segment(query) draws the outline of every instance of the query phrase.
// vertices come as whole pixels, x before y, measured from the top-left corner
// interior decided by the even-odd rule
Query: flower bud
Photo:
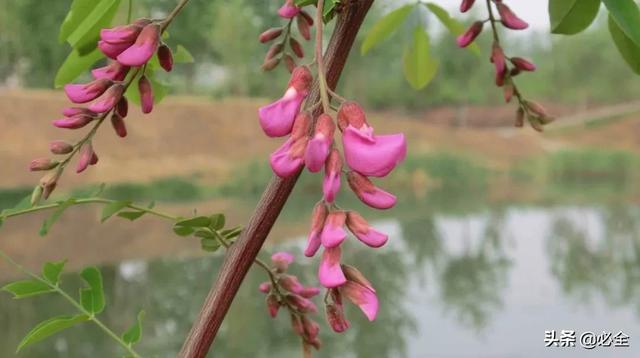
[[[457,43],[459,47],[463,48],[469,46],[477,37],[482,31],[485,22],[479,21],[475,21],[469,28],[469,29],[462,34],[457,38]]]
[[[276,68],[279,64],[281,60],[279,59],[281,58],[272,58],[270,59],[265,61],[261,66],[261,70],[267,72],[272,70]]]
[[[350,327],[350,323],[346,319],[343,309],[339,305],[332,303],[328,303],[325,308],[327,321],[334,332],[341,333],[345,331]]]
[[[271,290],[272,285],[271,282],[264,282],[260,284],[258,288],[260,292],[265,293],[265,294],[270,292]]]
[[[504,83],[506,77],[507,71],[506,62],[503,50],[497,42],[494,42],[492,49],[491,62],[493,62],[495,67],[495,82],[497,86],[501,87]]]
[[[316,287],[306,287],[299,293],[302,297],[307,298],[311,298],[319,294],[320,293],[320,289]]]
[[[38,158],[40,159],[35,159],[30,162],[29,169],[31,171],[47,171],[55,168],[60,164],[58,161],[52,160],[48,158]]]
[[[276,317],[279,310],[281,304],[278,300],[277,296],[275,294],[271,293],[266,298],[266,302],[269,314],[272,318]]]
[[[123,96],[118,102],[116,106],[116,112],[119,116],[123,118],[127,117],[128,113],[128,109],[129,107],[127,98]]]
[[[305,313],[316,313],[317,309],[316,305],[310,300],[301,296],[294,294],[288,294],[286,297],[287,302],[297,308],[300,312]]]
[[[86,142],[80,150],[80,155],[75,172],[80,173],[87,169],[89,165],[91,165],[93,161],[97,162],[97,157],[94,152],[92,146],[91,142]]]
[[[174,60],[173,59],[173,55],[171,49],[165,44],[163,44],[158,48],[157,53],[158,59],[161,66],[166,72],[171,72],[173,67]]]
[[[297,26],[300,34],[304,39],[308,41],[311,39],[310,26],[309,24],[303,16],[299,14],[296,19],[297,23]]]
[[[532,72],[536,70],[536,65],[531,62],[525,59],[518,57],[514,57],[510,59],[512,63],[518,70],[523,71],[527,71]]]
[[[288,71],[289,71],[291,74],[297,65],[294,58],[288,54],[283,55],[283,59]]]
[[[325,164],[325,175],[323,179],[323,198],[327,203],[331,203],[335,201],[335,198],[340,189],[343,163],[339,152],[337,149],[333,148]]]
[[[289,265],[294,262],[294,256],[291,254],[287,252],[277,252],[271,256],[271,259],[274,266],[278,272],[283,272],[287,270]]]
[[[467,12],[473,6],[475,2],[475,0],[463,0],[460,6],[460,11],[463,13]]]
[[[304,57],[304,51],[301,44],[295,39],[296,38],[291,37],[289,43],[292,50],[296,55],[297,57],[302,58]]]
[[[314,207],[311,219],[311,228],[308,237],[308,242],[304,252],[305,256],[310,257],[314,256],[321,244],[321,235],[328,212],[326,206],[324,202],[320,201]]]
[[[113,108],[121,99],[125,89],[123,84],[115,84],[109,88],[97,101],[92,103],[89,107],[90,110],[97,113],[103,113],[107,112]]]
[[[259,35],[259,42],[264,43],[270,42],[271,41],[277,38],[282,34],[283,30],[281,27],[277,27],[279,28],[271,28],[265,31]]]
[[[294,293],[299,294],[304,290],[304,286],[300,283],[297,277],[292,275],[282,275],[278,281],[278,283],[281,287],[290,292]]]
[[[70,154],[73,150],[73,145],[65,141],[59,140],[55,140],[57,141],[52,141],[49,146],[51,153],[59,155]]]
[[[55,120],[51,123],[58,128],[71,129],[78,129],[83,127],[95,119],[95,117],[87,115],[80,114],[72,117],[66,117],[61,119]]]
[[[137,37],[135,43],[129,47],[117,56],[117,60],[122,64],[129,66],[136,67],[142,66],[148,62],[156,52],[159,44],[161,32],[161,26],[157,23],[152,23],[145,26]]]
[[[515,90],[513,83],[509,80],[505,84],[503,88],[503,93],[506,104],[510,102],[514,94]]]
[[[42,185],[37,185],[32,192],[31,196],[30,201],[31,206],[37,205],[41,198],[43,193],[43,189]]]
[[[516,113],[516,116],[515,127],[519,127],[520,128],[524,126],[524,121],[525,113],[522,107],[519,107]]]
[[[143,113],[146,114],[150,113],[153,109],[154,99],[152,87],[151,83],[144,74],[139,80],[138,84],[138,88],[140,93],[141,107]]]
[[[501,21],[504,26],[511,29],[516,30],[522,30],[528,28],[529,24],[524,21],[515,15],[511,9],[507,5],[502,2],[496,2],[497,9],[501,17]]]
[[[123,118],[116,113],[114,113],[111,117],[111,122],[114,129],[114,130],[119,137],[123,138],[127,136],[127,130]]]
[[[87,103],[97,98],[107,91],[114,83],[112,80],[103,78],[95,80],[86,84],[68,84],[64,86],[64,90],[69,100],[74,103]]]
[[[42,186],[43,190],[42,196],[45,200],[49,198],[50,194],[54,191],[57,185],[57,182],[62,172],[60,169],[54,170],[56,171],[51,171],[44,176],[40,180],[40,185]]]
[[[317,322],[307,318],[306,316],[302,316],[302,323],[304,331],[305,334],[308,339],[311,340],[315,339],[318,335],[320,331],[320,328]]]
[[[309,26],[313,26],[314,25],[314,21],[313,17],[303,10],[301,10],[299,14],[299,16],[303,18],[307,23]]]
[[[291,314],[291,323],[293,330],[297,335],[302,337],[304,334],[304,328],[301,320],[297,315],[293,314]]]
[[[313,137],[309,142],[306,149],[305,158],[305,163],[310,172],[319,172],[323,167],[329,155],[330,146],[333,142],[333,138],[335,129],[335,125],[332,118],[327,114],[322,113],[319,117],[316,124],[315,133]]]
[[[282,43],[276,43],[271,46],[267,52],[265,56],[265,63],[274,58],[284,50],[284,47]]]

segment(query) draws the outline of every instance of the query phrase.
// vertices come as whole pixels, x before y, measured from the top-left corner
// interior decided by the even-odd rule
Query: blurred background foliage
[[[274,13],[278,2],[241,0],[219,1],[202,1],[193,1],[170,31],[169,45],[183,44],[194,56],[197,62],[180,66],[167,79],[172,85],[172,92],[179,94],[194,94],[212,97],[271,97],[278,94],[288,75],[284,67],[263,76],[259,67],[267,47],[256,40],[256,33],[281,22]],[[492,89],[490,65],[487,60],[488,36],[480,37],[480,47],[485,51],[479,55],[458,49],[453,38],[434,17],[427,17],[433,55],[441,62],[435,80],[425,89],[414,92],[402,77],[401,55],[411,32],[411,21],[388,40],[365,56],[354,50],[345,76],[341,82],[341,91],[345,96],[357,98],[368,106],[377,108],[392,107],[416,110],[441,105],[500,103],[501,93]],[[540,67],[536,75],[518,77],[518,83],[529,97],[571,104],[584,105],[623,102],[633,99],[640,85],[618,54],[606,28],[606,17],[602,14],[586,32],[571,37],[551,35],[546,32],[529,31],[507,38],[509,54],[530,58]],[[56,71],[68,53],[67,45],[60,45],[56,39],[59,25],[64,19],[70,0],[49,2],[44,7],[41,0],[8,0],[0,3],[0,85],[40,88],[51,88]],[[134,14],[159,15],[173,4],[174,0],[137,0]],[[384,6],[376,6],[359,38],[361,42],[366,31],[386,10]],[[115,22],[124,22],[125,14],[120,14]]]

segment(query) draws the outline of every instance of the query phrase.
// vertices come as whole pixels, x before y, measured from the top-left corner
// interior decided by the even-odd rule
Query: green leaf
[[[101,216],[101,222],[103,223],[115,214],[117,213],[132,203],[129,201],[115,201],[111,203],[110,203],[103,208]]]
[[[53,289],[48,285],[40,281],[34,280],[22,280],[24,281],[19,281],[8,284],[0,289],[0,290],[8,292],[14,295],[13,299],[19,299],[47,293],[53,292]]]
[[[91,41],[95,40],[95,47],[99,38],[99,32],[101,28],[109,26],[116,12],[121,0],[101,0],[96,4],[94,5],[92,11],[84,17],[82,21],[71,33],[67,38],[67,42],[74,48],[78,49],[78,45],[89,43]]]
[[[0,216],[8,215],[31,207],[31,194],[27,195],[29,196],[26,196],[19,201],[13,208],[9,208],[5,209],[0,212]]]
[[[131,221],[135,221],[147,213],[143,211],[125,211],[118,213],[116,216],[127,219]]]
[[[242,228],[240,227],[235,227],[235,228],[224,230],[219,233],[226,239],[231,239],[235,238],[240,235],[241,231],[242,233]]]
[[[84,309],[93,314],[99,314],[104,310],[105,304],[102,276],[99,270],[95,267],[88,267],[83,270],[80,275],[89,287],[81,289],[80,294],[80,300]]]
[[[176,222],[175,226],[189,227],[194,228],[208,227],[210,226],[212,222],[212,217],[200,216],[188,219],[181,220],[177,222]]]
[[[177,63],[193,63],[194,59],[192,55],[186,48],[181,45],[178,45],[176,51],[173,56],[174,62]]]
[[[39,324],[28,333],[25,336],[18,346],[17,353],[27,346],[42,340],[63,330],[83,322],[87,321],[89,317],[85,315],[76,315],[74,316],[61,316],[52,318],[42,322]]]
[[[465,28],[463,24],[457,20],[451,17],[445,9],[434,3],[423,3],[440,21],[449,31],[453,36],[458,36],[465,32]],[[478,55],[480,54],[480,47],[475,43],[471,43],[467,48]]]
[[[203,238],[201,240],[201,246],[202,250],[209,252],[214,252],[218,250],[221,246],[220,242],[217,239]]]
[[[123,333],[122,337],[123,341],[131,346],[139,341],[141,337],[142,333],[142,322],[145,314],[142,310],[138,313],[136,323],[133,324],[127,331]]]
[[[214,230],[220,230],[225,227],[226,220],[224,214],[218,213],[220,214],[215,214],[209,217],[211,222],[209,226],[210,227]]]
[[[610,15],[619,27],[629,39],[635,43],[635,45],[640,46],[640,10],[634,0],[602,0],[609,11]]]
[[[365,54],[374,47],[390,36],[405,20],[413,8],[413,5],[405,5],[387,14],[378,21],[367,34],[361,48],[361,53]]]
[[[90,13],[95,6],[95,0],[74,0],[67,15],[60,28],[58,39],[58,41],[62,44],[69,36],[81,23]]]
[[[431,58],[429,52],[429,42],[428,35],[423,27],[416,27],[413,36],[413,40],[411,46],[405,49],[403,60],[403,66],[405,78],[414,89],[418,90],[426,87],[436,74],[438,66],[438,62]]]
[[[48,262],[44,264],[42,272],[45,279],[50,283],[54,285],[58,284],[60,280],[60,276],[63,270],[66,263],[66,259],[62,261],[54,262]]]
[[[54,86],[58,88],[73,81],[90,68],[98,61],[103,58],[102,53],[97,49],[88,54],[82,55],[76,50],[73,50],[68,56],[57,72],[54,81]]]
[[[75,198],[71,198],[63,202],[59,202],[60,206],[50,215],[48,219],[45,220],[39,232],[40,236],[44,236],[48,234],[49,231],[52,226],[61,216],[66,209],[71,206],[75,203]]]
[[[184,237],[189,236],[194,233],[194,229],[190,227],[176,226],[174,226],[173,229],[174,233],[179,236]]]
[[[569,35],[578,33],[584,30],[593,22],[597,15],[600,7],[601,0],[549,0],[548,9],[551,27],[551,32],[555,34],[564,34]]]
[[[640,75],[640,47],[635,44],[620,28],[610,15],[608,21],[609,30],[616,46],[623,58],[635,73]]]

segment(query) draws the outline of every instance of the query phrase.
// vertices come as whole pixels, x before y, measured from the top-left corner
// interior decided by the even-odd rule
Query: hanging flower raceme
[[[173,67],[173,56],[170,48],[160,40],[165,22],[161,20],[139,19],[130,24],[101,30],[97,47],[110,59],[106,65],[91,70],[94,80],[84,84],[68,84],[64,86],[65,94],[72,103],[86,105],[86,107],[71,107],[63,110],[63,117],[52,122],[55,127],[66,129],[79,129],[95,122],[94,128],[82,139],[75,144],[57,141],[51,143],[50,150],[53,155],[68,155],[64,160],[39,159],[32,162],[29,168],[33,171],[50,171],[40,181],[40,185],[33,191],[42,195],[34,195],[34,204],[42,197],[47,198],[56,187],[66,165],[75,154],[79,155],[76,169],[78,173],[85,171],[89,166],[97,164],[98,158],[93,149],[92,140],[98,126],[108,118],[117,136],[122,137],[128,136],[125,120],[128,114],[128,102],[125,96],[127,90],[136,79],[142,112],[146,114],[152,111],[154,103],[153,84],[146,74],[148,63],[156,53],[159,65],[168,73]]]
[[[490,22],[493,33],[493,40],[490,59],[495,68],[495,85],[502,88],[505,102],[511,102],[514,97],[518,102],[515,124],[518,128],[523,125],[526,118],[535,130],[542,131],[545,124],[551,123],[553,119],[541,106],[537,105],[538,111],[532,109],[523,95],[518,89],[513,79],[523,71],[530,72],[537,70],[535,64],[520,57],[508,57],[500,43],[500,38],[496,25],[500,24],[507,30],[523,30],[529,27],[528,23],[516,15],[510,7],[502,0],[491,0],[487,2],[489,18],[485,20],[473,22],[469,29],[457,38],[458,47],[466,47],[472,44],[481,33],[485,22]],[[474,5],[474,0],[463,0],[459,10],[464,13]],[[494,16],[497,11],[499,19]]]
[[[318,323],[307,317],[311,314],[317,313],[317,307],[311,299],[319,294],[320,290],[315,287],[305,287],[296,276],[287,273],[289,267],[294,261],[294,256],[286,252],[279,252],[272,255],[271,260],[273,267],[269,272],[271,280],[260,284],[258,288],[260,292],[266,294],[266,302],[267,310],[270,316],[275,318],[281,308],[287,309],[290,315],[293,331],[302,338],[305,346],[311,346],[319,349],[321,344],[318,337],[320,329]]]

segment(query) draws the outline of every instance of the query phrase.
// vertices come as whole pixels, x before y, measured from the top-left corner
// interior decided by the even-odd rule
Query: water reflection
[[[351,330],[339,337],[324,326],[321,338],[325,344],[318,357],[390,357],[475,356],[480,350],[489,356],[510,357],[515,356],[536,357],[549,352],[541,342],[545,329],[602,330],[623,330],[632,337],[632,347],[622,351],[599,351],[606,356],[637,356],[640,345],[633,345],[633,337],[640,337],[640,209],[632,205],[529,207],[486,207],[460,211],[458,205],[449,205],[442,210],[411,202],[413,208],[425,206],[425,210],[399,210],[397,219],[375,223],[394,238],[386,249],[373,252],[354,240],[349,241],[344,260],[359,267],[375,284],[383,304],[377,322],[370,325],[355,307],[349,307],[348,314],[353,324]],[[167,357],[175,356],[222,260],[219,254],[211,257],[183,260],[130,261],[103,268],[109,306],[103,317],[107,323],[121,331],[130,324],[139,308],[144,307],[147,312],[140,351],[150,356]],[[260,270],[251,273],[240,291],[215,346],[214,357],[300,357],[300,343],[290,332],[288,317],[282,315],[274,322],[267,316],[262,298],[255,288],[264,278]],[[0,357],[11,357],[21,335],[36,323],[52,315],[72,312],[64,301],[38,298],[13,302],[3,295],[0,305]],[[25,351],[22,357],[109,357],[118,355],[118,349],[89,324],[53,338]],[[314,281],[317,262],[304,260],[292,270],[306,281]],[[293,250],[300,258],[303,242],[300,238],[272,248]],[[80,284],[67,275],[65,284],[72,288]],[[582,348],[558,353],[579,355]]]

